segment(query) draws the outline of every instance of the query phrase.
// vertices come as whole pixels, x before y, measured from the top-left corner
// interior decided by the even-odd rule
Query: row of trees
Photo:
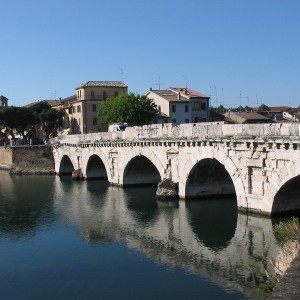
[[[210,107],[210,109],[219,113],[224,113],[230,110],[232,111],[236,111],[249,112],[253,111],[253,108],[248,106],[243,107],[241,106],[240,106],[236,108],[226,108],[222,105],[221,105],[217,107]],[[270,109],[267,105],[263,104],[262,104],[258,107],[258,111],[270,111]]]
[[[15,141],[16,136],[20,136],[24,139],[25,143],[29,143],[29,139],[36,138],[36,126],[40,126],[43,131],[45,136],[49,136],[50,133],[54,131],[59,126],[61,126],[62,118],[62,112],[52,109],[50,105],[46,102],[40,102],[30,107],[13,107],[15,106],[0,107],[0,139],[1,139],[8,143],[10,137]]]

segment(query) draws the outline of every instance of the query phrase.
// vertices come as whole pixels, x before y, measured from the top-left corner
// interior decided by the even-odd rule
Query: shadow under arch
[[[186,185],[186,189],[185,194],[187,199],[197,197],[207,197],[232,196],[236,194],[234,185],[232,180],[229,174],[223,165],[217,160],[213,158],[206,158],[199,161],[191,170],[188,176]]]
[[[283,185],[276,194],[273,202],[271,214],[274,215],[285,214],[289,214],[296,213],[298,216],[300,213],[300,175],[297,176],[289,180],[284,184]]]
[[[149,159],[142,155],[136,156],[129,161],[124,171],[123,178],[123,187],[129,186],[140,185],[155,185],[161,181],[160,174],[156,167]]]
[[[59,174],[63,175],[66,174],[72,174],[72,173],[74,170],[75,169],[73,164],[71,160],[68,155],[64,155],[61,160],[59,170]]]
[[[103,162],[99,156],[95,154],[94,154],[92,155],[91,155],[87,163],[86,171],[86,175],[87,179],[94,178],[107,178],[107,174],[105,166]]]
[[[199,240],[207,247],[211,249],[218,250],[225,249],[234,236],[236,231],[238,215],[236,199],[234,196],[231,198],[200,199],[199,201],[186,201],[187,214],[189,222],[193,231]]]

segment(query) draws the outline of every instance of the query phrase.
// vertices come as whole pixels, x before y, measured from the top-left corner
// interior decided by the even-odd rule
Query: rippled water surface
[[[1,299],[230,299],[261,298],[255,289],[265,281],[265,269],[272,273],[272,262],[278,253],[278,247],[272,231],[272,223],[270,219],[237,214],[235,199],[165,202],[156,202],[155,197],[155,188],[149,187],[124,189],[111,186],[105,181],[73,181],[68,177],[42,176],[11,176],[4,172],[0,172],[0,283]]]

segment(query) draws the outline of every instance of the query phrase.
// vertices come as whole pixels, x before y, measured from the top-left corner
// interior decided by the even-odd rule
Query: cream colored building
[[[67,98],[62,100],[63,107],[68,117],[66,118],[65,127],[70,127],[74,134],[83,133],[90,133],[102,131],[106,131],[107,130],[106,126],[101,125],[97,112],[100,104],[107,99],[118,96],[120,94],[128,94],[128,87],[123,82],[117,81],[89,81],[82,84],[76,88],[76,95]]]
[[[0,106],[6,107],[7,105],[8,107],[8,98],[7,98],[2,95],[0,97]]]
[[[148,99],[152,99],[157,106],[158,110],[160,114],[160,117],[153,121],[156,123],[175,123],[173,124],[192,123],[207,122],[209,119],[209,101],[210,97],[189,88],[170,88],[166,90],[151,90],[146,94]]]

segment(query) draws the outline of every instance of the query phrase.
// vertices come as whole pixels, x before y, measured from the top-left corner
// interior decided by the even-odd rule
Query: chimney
[[[150,91],[152,91],[152,87],[150,87]]]
[[[178,100],[180,100],[180,98],[181,94],[179,92],[178,94]]]
[[[185,92],[184,90],[185,96],[187,93],[187,88],[185,88]]]

